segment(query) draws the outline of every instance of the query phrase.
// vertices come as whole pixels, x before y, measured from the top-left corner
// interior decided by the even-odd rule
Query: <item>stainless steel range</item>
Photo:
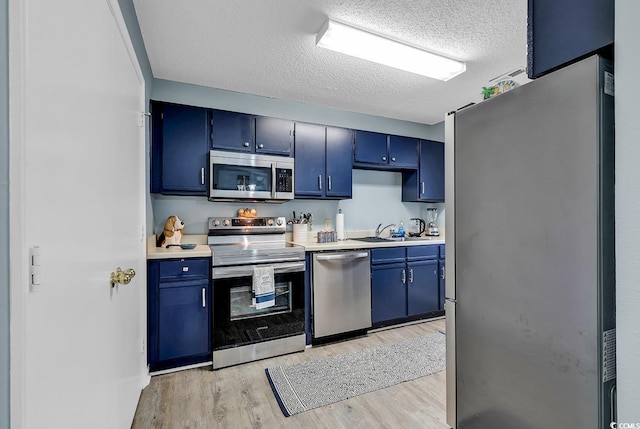
[[[284,217],[262,217],[258,218],[208,218],[208,241],[213,253],[213,365],[215,369],[283,354],[305,350],[304,282],[305,260],[304,248],[285,242],[286,222]],[[273,305],[263,308],[256,304],[256,296],[253,286],[253,274],[261,267],[273,267],[273,287],[275,294]]]

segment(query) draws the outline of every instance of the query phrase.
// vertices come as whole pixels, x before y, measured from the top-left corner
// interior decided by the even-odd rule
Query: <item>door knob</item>
[[[122,271],[119,266],[115,271],[111,273],[110,277],[111,287],[115,287],[116,283],[123,284],[125,285],[130,283],[131,279],[135,276],[135,272],[132,268]]]

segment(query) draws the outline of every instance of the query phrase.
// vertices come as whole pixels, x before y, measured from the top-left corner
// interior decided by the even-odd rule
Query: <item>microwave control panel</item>
[[[293,192],[293,172],[291,169],[277,168],[276,171],[276,192]]]

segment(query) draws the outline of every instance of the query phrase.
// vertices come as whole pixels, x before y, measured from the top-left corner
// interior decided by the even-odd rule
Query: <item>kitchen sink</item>
[[[382,242],[391,241],[390,239],[379,237],[361,237],[359,238],[353,238],[351,239],[357,241],[370,242]]]
[[[408,237],[361,237],[359,238],[352,238],[352,240],[368,242],[379,242],[398,241],[404,241],[408,239]]]
[[[425,236],[423,237],[367,237],[353,238],[351,239],[357,241],[370,242],[377,242],[400,241],[427,241],[441,238],[438,236]]]

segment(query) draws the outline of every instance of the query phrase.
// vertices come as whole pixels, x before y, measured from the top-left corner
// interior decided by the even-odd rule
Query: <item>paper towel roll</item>
[[[336,216],[336,227],[337,239],[340,240],[344,240],[345,238],[344,223],[344,214],[340,211]]]

